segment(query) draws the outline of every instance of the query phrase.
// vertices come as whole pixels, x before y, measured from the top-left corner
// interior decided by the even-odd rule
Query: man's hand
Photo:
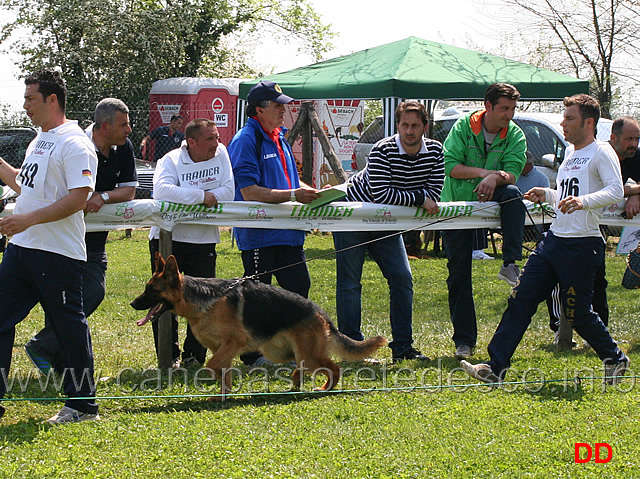
[[[295,196],[297,201],[301,203],[306,204],[310,203],[319,197],[319,191],[306,185],[304,185],[299,188],[295,189]]]
[[[204,206],[209,207],[217,207],[218,203],[218,201],[214,194],[210,192],[205,192],[204,203],[203,201]]]
[[[424,204],[422,205],[425,210],[426,210],[428,214],[437,214],[439,210],[438,204],[433,200],[432,199],[427,197],[425,200]]]
[[[572,196],[568,196],[559,202],[558,205],[562,213],[570,214],[575,211],[579,210],[583,208],[582,202],[579,197]]]
[[[496,187],[504,184],[509,181],[509,174],[501,170],[485,170],[481,176],[482,180],[474,190],[477,194],[479,202],[491,201],[493,197]]]
[[[628,197],[625,204],[625,208],[626,218],[630,220],[636,215],[640,214],[640,195],[633,195]]]
[[[546,198],[546,194],[544,188],[538,187],[534,187],[527,192],[523,195],[525,199],[534,203],[541,203],[545,202]]]
[[[87,201],[86,206],[84,209],[85,214],[90,212],[94,213],[99,211],[105,203],[98,192],[94,192],[91,197]]]
[[[35,224],[32,220],[34,216],[27,214],[13,214],[1,220],[0,221],[0,234],[7,236],[12,236],[16,234],[20,233],[24,231]]]

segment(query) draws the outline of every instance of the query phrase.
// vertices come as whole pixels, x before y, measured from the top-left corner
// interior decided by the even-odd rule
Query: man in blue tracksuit
[[[284,120],[285,104],[291,102],[292,98],[283,94],[279,85],[269,81],[260,81],[250,91],[247,98],[247,124],[237,132],[228,146],[235,182],[235,201],[255,201],[267,203],[299,202],[307,204],[318,197],[318,191],[300,182],[294,156],[285,136]],[[257,279],[271,285],[272,270],[291,265],[274,273],[279,285],[306,298],[311,285],[303,248],[305,233],[298,230],[247,228],[234,228],[237,243],[241,252],[245,277],[265,272]],[[240,358],[248,365],[262,365],[265,360],[258,352],[243,354]]]

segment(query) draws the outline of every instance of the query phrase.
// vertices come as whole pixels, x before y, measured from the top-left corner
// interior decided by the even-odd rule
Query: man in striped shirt
[[[395,113],[398,134],[379,141],[372,149],[367,166],[359,173],[350,179],[347,200],[395,205],[424,207],[430,215],[439,212],[437,206],[444,180],[444,165],[442,145],[437,141],[423,138],[429,124],[425,106],[415,100],[400,103]],[[413,284],[411,271],[401,235],[389,236],[393,232],[385,231],[335,232],[333,236],[336,250],[337,278],[336,302],[339,331],[356,340],[365,339],[360,330],[361,322],[361,277],[366,252],[376,261],[388,283],[390,291],[390,318],[393,340],[390,344],[394,361],[406,359],[429,359],[413,346],[412,329]]]

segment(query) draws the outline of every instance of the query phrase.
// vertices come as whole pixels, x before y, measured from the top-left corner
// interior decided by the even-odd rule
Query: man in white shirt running
[[[486,383],[499,383],[503,380],[516,348],[520,342],[538,306],[559,282],[562,307],[567,321],[592,347],[604,364],[605,384],[616,384],[629,367],[630,360],[619,348],[598,315],[592,308],[593,286],[597,269],[604,260],[605,244],[598,227],[603,207],[622,201],[624,194],[618,158],[610,144],[595,139],[595,130],[600,114],[598,101],[584,93],[564,98],[565,112],[561,125],[566,140],[571,144],[565,152],[565,158],[558,172],[556,191],[549,188],[534,188],[525,193],[525,198],[535,203],[547,202],[555,205],[557,216],[545,237],[528,260],[508,301],[508,306],[488,347],[490,362],[473,365],[463,360],[460,365],[469,375]]]
[[[95,186],[97,160],[94,145],[77,123],[65,118],[66,86],[58,71],[42,71],[25,78],[24,108],[32,123],[41,129],[28,148],[21,169],[17,170],[0,159],[0,178],[19,194],[13,214],[0,221],[0,234],[12,236],[0,266],[0,397],[5,395],[10,384],[8,380],[15,334],[15,326],[24,319],[36,304],[40,303],[50,321],[62,350],[64,374],[64,391],[69,397],[61,411],[47,421],[54,424],[98,419],[98,407],[95,402],[94,363],[88,323],[83,311],[82,272],[86,259],[84,209]],[[0,417],[5,410],[0,405]]]

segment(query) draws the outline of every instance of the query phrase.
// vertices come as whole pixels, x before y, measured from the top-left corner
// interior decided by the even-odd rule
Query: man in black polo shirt
[[[147,136],[143,139],[140,146],[143,153],[143,158],[145,158],[145,151],[149,144],[149,140],[155,140],[155,146],[153,158],[154,163],[164,156],[169,152],[180,147],[185,137],[184,133],[180,130],[183,123],[183,117],[177,113],[171,116],[169,125],[156,128]]]
[[[130,110],[122,101],[114,98],[107,98],[100,101],[96,107],[94,114],[95,123],[86,130],[87,135],[93,140],[98,158],[98,168],[95,188],[86,205],[85,213],[98,212],[105,203],[118,203],[133,200],[138,179],[136,178],[134,148],[128,136],[131,131],[128,114]],[[104,298],[106,286],[105,275],[107,267],[107,257],[105,247],[108,231],[86,232],[87,261],[83,270],[83,310],[87,317],[95,311]],[[49,321],[45,317],[45,327],[24,346],[27,354],[39,370],[46,375],[52,367],[60,373],[62,366],[62,360],[60,347]]]

